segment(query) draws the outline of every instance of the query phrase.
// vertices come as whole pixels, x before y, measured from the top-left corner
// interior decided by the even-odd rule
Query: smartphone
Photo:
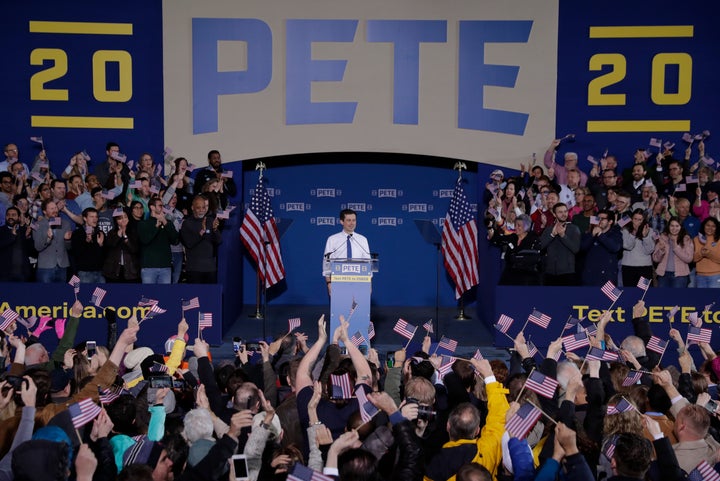
[[[239,337],[234,337],[233,340],[233,351],[236,352],[242,352],[243,349],[241,349],[243,345],[242,344],[242,339]]]
[[[395,362],[394,353],[392,352],[388,352],[386,355],[386,363],[388,368],[390,368],[394,367]]]
[[[149,378],[150,388],[173,388],[173,378],[168,375],[160,375],[158,376],[152,376]]]
[[[232,456],[231,461],[233,465],[234,472],[235,478],[234,476],[235,481],[247,481],[250,479],[248,474],[247,461],[245,454],[237,454]]]
[[[186,383],[184,379],[173,379],[172,383],[172,387],[176,389],[183,389],[186,387]]]
[[[715,400],[710,400],[704,405],[705,409],[709,411],[712,414],[716,413],[716,412],[718,408],[718,404]]]
[[[246,349],[249,351],[256,352],[260,350],[259,343],[253,342],[248,342],[246,345]]]
[[[87,341],[86,344],[87,358],[90,359],[96,354],[96,341]]]

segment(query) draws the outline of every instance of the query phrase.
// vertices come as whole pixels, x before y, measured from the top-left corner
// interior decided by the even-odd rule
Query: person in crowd
[[[578,169],[578,154],[575,152],[566,152],[564,155],[564,165],[556,164],[555,159],[556,153],[560,145],[561,141],[560,139],[555,139],[547,150],[544,155],[544,165],[549,169],[553,167],[558,184],[568,184],[568,171],[572,170],[576,170],[580,173],[579,185],[584,186],[587,184],[588,178],[587,174]]]
[[[71,244],[72,254],[75,258],[75,266],[77,269],[77,274],[82,283],[104,283],[105,280],[102,274],[103,265],[105,260],[105,234],[98,227],[98,211],[91,207],[84,210],[82,214],[83,221],[83,225],[78,226],[72,233]]]
[[[495,245],[503,249],[505,264],[499,285],[541,285],[541,266],[542,260],[540,239],[532,230],[532,222],[529,216],[522,215],[517,218],[515,226],[515,233],[508,235],[503,235],[491,228],[488,232],[489,240]]]
[[[67,282],[67,269],[70,265],[68,251],[71,246],[72,229],[68,220],[59,216],[60,212],[55,201],[50,198],[42,202],[43,218],[38,221],[37,227],[33,232],[34,246],[38,253],[37,281],[42,283]]]
[[[614,214],[609,210],[601,210],[597,215],[597,225],[591,226],[591,231],[582,236],[580,249],[584,254],[584,265],[582,275],[582,285],[589,286],[595,285],[600,286],[604,284],[609,280],[615,282],[618,277],[618,255],[621,251],[623,246],[623,239],[621,231],[614,221]]]
[[[641,277],[648,279],[653,279],[653,268],[652,257],[655,247],[655,242],[651,235],[651,231],[644,214],[644,210],[638,209],[632,213],[630,220],[622,229],[623,249],[621,262],[622,266],[622,278],[623,286],[628,287],[636,286]]]
[[[204,284],[217,282],[217,247],[223,241],[219,227],[219,221],[216,216],[208,216],[208,200],[202,195],[198,195],[193,199],[192,208],[192,214],[186,217],[182,224],[180,232],[180,239],[185,248],[187,258],[186,263],[186,271],[188,283]]]
[[[218,192],[223,199],[223,203],[227,203],[227,198],[236,196],[237,192],[237,188],[232,175],[232,171],[228,171],[223,168],[221,155],[219,151],[215,150],[208,151],[208,164],[207,168],[200,170],[195,177],[194,189],[194,193],[197,194],[204,192],[203,188],[208,181],[215,179],[221,182]]]
[[[696,287],[703,288],[720,288],[720,222],[714,218],[709,217],[700,225],[700,230],[703,234],[698,234],[694,239],[694,250],[693,261],[695,262],[697,271],[696,280]]]
[[[580,249],[581,232],[577,226],[568,221],[568,207],[562,203],[556,203],[553,208],[553,213],[556,219],[552,226],[546,227],[540,238],[541,249],[545,251],[543,284],[550,286],[570,286],[577,285],[575,265],[576,255]]]
[[[683,288],[688,286],[690,269],[689,264],[693,262],[694,248],[693,241],[684,229],[677,218],[671,218],[663,232],[658,239],[653,255],[653,260],[657,265],[656,270],[658,287],[674,287]]]
[[[7,209],[5,216],[5,224],[0,227],[0,263],[3,267],[0,271],[0,282],[25,282],[30,281],[33,275],[32,267],[30,263],[30,256],[34,254],[32,231],[30,225],[21,225],[21,211],[16,207],[12,206]]]
[[[150,202],[150,218],[138,222],[137,227],[141,248],[141,276],[143,284],[170,284],[172,260],[170,245],[179,243],[179,235],[172,222],[168,220],[163,210],[163,204],[161,198],[153,198]]]
[[[134,283],[140,281],[140,244],[137,229],[131,228],[128,215],[125,209],[118,207],[113,213],[113,219],[114,227],[108,233],[105,240],[106,254],[103,266],[103,274],[107,282],[124,283]]]

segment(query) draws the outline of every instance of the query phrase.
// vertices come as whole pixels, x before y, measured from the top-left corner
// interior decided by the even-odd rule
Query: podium
[[[372,259],[333,259],[329,261],[329,268],[332,284],[330,309],[331,313],[328,336],[332,337],[333,332],[340,325],[339,316],[343,315],[350,323],[347,336],[352,337],[358,330],[367,341],[359,346],[369,347],[368,330],[370,320],[371,282],[373,273],[378,271],[378,261],[376,257]]]

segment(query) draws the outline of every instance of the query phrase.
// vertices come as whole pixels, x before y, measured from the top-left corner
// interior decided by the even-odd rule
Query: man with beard
[[[20,210],[13,206],[7,209],[5,217],[5,225],[0,227],[0,263],[3,267],[0,271],[0,282],[26,282],[31,280],[32,274],[32,269],[29,260],[29,258],[33,250],[32,230],[30,226],[24,227],[20,225]]]

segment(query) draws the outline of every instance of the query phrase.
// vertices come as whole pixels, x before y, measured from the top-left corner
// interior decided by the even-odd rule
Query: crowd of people
[[[519,175],[508,177],[499,168],[492,173],[484,194],[486,235],[492,244],[501,248],[504,264],[500,284],[565,286],[578,285],[602,285],[609,280],[620,286],[635,287],[642,276],[660,287],[720,287],[720,171],[705,151],[705,135],[689,138],[682,160],[676,154],[676,145],[666,142],[654,156],[647,149],[636,149],[632,166],[621,171],[616,157],[607,153],[600,159],[588,158],[591,169],[586,173],[580,166],[577,152],[565,152],[562,164],[555,161],[563,140],[555,139],[544,154],[544,165],[521,165]]]
[[[162,176],[163,166],[148,153],[141,154],[137,163],[123,155],[118,144],[111,142],[106,145],[105,160],[92,165],[90,156],[84,151],[73,155],[59,177],[51,170],[44,148],[35,158],[31,167],[21,161],[17,144],[9,143],[4,146],[5,161],[0,162],[0,258],[4,268],[0,273],[0,282],[66,282],[72,274],[89,283],[117,282],[130,283],[215,283],[217,279],[217,247],[222,241],[221,230],[233,207],[228,203],[238,192],[231,173],[223,168],[220,152],[213,150],[208,153],[208,167],[196,170],[184,157],[165,159],[173,163],[168,176]]]
[[[105,312],[109,325],[107,346],[96,346],[79,338],[83,305],[76,300],[56,349],[51,355],[43,345],[42,333],[23,338],[14,323],[7,325],[2,342],[2,361],[7,365],[0,388],[0,479],[51,481],[72,478],[84,481],[263,480],[308,479],[437,481],[546,480],[658,480],[707,479],[720,459],[720,416],[717,387],[720,360],[706,341],[692,348],[674,328],[669,334],[674,343],[659,350],[642,300],[633,307],[633,333],[616,345],[609,332],[611,312],[605,312],[591,331],[580,322],[574,326],[587,342],[571,345],[567,337],[552,341],[544,357],[518,332],[509,362],[485,359],[479,350],[471,359],[431,354],[431,337],[425,337],[418,352],[395,351],[393,364],[383,364],[374,348],[364,354],[349,337],[345,318],[329,337],[324,316],[318,320],[314,342],[299,330],[283,333],[270,343],[237,341],[234,359],[213,363],[210,347],[199,337],[189,346],[187,323],[183,318],[169,335],[163,354],[135,344],[141,327],[134,318],[118,336],[113,311]],[[665,350],[677,347],[680,366],[660,364]],[[704,361],[696,368],[688,349],[699,349]]]

